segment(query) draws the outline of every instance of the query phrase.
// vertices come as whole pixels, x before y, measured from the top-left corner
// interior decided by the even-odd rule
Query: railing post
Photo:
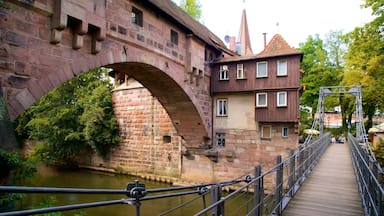
[[[301,146],[299,146],[298,151],[298,171],[297,176],[298,174],[298,179],[300,179],[299,184],[301,184],[301,180],[303,173],[303,147]]]
[[[221,198],[221,187],[218,183],[217,185],[212,186],[211,195],[211,203],[215,203],[219,201]],[[221,204],[218,206],[213,208],[211,212],[211,215],[213,216],[217,216],[224,215],[223,206],[224,208],[223,204]]]
[[[295,190],[294,192],[295,177],[295,159],[296,159],[295,155],[294,150],[290,150],[290,154],[289,167],[290,167],[289,172],[288,183],[290,192],[290,196],[293,197],[294,195]]]
[[[262,191],[263,193],[262,187],[261,168],[261,166],[259,165],[255,167],[254,174],[256,180],[254,183],[254,211],[253,209],[254,214],[252,215],[257,216],[261,216],[262,208],[261,200],[262,196]]]
[[[276,159],[277,170],[276,171],[276,187],[275,198],[276,210],[275,214],[277,215],[281,215],[282,211],[282,193],[283,175],[283,168],[282,159],[281,155],[278,155]]]

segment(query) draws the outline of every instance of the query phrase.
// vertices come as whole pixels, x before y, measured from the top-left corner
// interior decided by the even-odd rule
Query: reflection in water
[[[103,189],[125,189],[127,184],[138,180],[146,185],[146,189],[161,188],[172,187],[167,184],[148,181],[134,177],[81,170],[67,170],[41,167],[33,180],[25,186],[54,187],[80,188]],[[41,205],[43,197],[47,197],[54,196],[56,200],[54,206],[92,202],[121,199],[127,197],[123,195],[112,195],[64,194],[27,194],[25,198],[19,203],[21,209],[27,209]],[[148,201],[143,201],[140,210],[141,215],[158,215],[182,203],[192,199],[199,195],[182,196]],[[119,216],[136,215],[135,206],[127,204],[119,204],[115,205],[63,212],[63,215],[73,215],[80,211],[89,216],[102,216],[110,215]],[[167,215],[192,215],[203,208],[203,199],[198,199],[190,205]],[[210,198],[206,197],[208,203]]]

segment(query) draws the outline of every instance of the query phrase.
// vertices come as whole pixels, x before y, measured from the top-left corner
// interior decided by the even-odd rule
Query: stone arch
[[[134,53],[137,55],[128,55],[124,52],[125,46],[121,49],[117,49],[112,47],[105,52],[95,55],[82,56],[82,58],[75,58],[69,63],[59,63],[54,61],[50,67],[55,69],[46,76],[24,80],[26,88],[20,89],[14,91],[16,100],[9,100],[8,109],[10,113],[11,119],[14,119],[37,100],[44,95],[56,87],[76,76],[95,68],[102,67],[111,68],[120,72],[123,72],[141,82],[160,102],[168,113],[179,135],[183,137],[188,147],[201,147],[209,139],[210,115],[203,111],[204,107],[201,106],[201,97],[207,96],[196,94],[195,89],[184,80],[184,65],[171,61],[167,58],[162,58],[151,53],[140,51]],[[150,63],[147,63],[149,58],[154,60]]]
[[[188,147],[202,147],[208,138],[208,133],[206,132],[204,123],[197,107],[195,103],[199,101],[194,101],[175,80],[166,73],[162,71],[158,68],[145,63],[135,62],[126,62],[122,63],[117,63],[106,66],[116,71],[124,73],[138,81],[152,93],[152,95],[156,97],[168,113],[179,135],[185,140]]]

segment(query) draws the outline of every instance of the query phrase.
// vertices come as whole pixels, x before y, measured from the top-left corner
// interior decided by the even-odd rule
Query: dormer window
[[[257,78],[269,77],[268,76],[268,69],[267,71],[268,65],[266,61],[264,62],[257,62],[256,77]]]
[[[287,76],[287,60],[278,60],[277,63],[277,76]]]
[[[242,64],[237,64],[237,79],[246,79],[246,75],[244,69],[244,65]]]
[[[221,65],[220,68],[219,80],[229,80],[228,69],[228,65]]]
[[[143,12],[140,10],[134,7],[132,7],[131,22],[134,24],[139,25],[137,26],[143,27]]]

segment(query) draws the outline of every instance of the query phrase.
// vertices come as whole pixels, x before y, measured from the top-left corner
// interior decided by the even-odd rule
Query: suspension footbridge
[[[172,197],[192,195],[192,198],[164,212],[160,212],[156,215],[177,215],[178,209],[185,208],[191,203],[197,200],[201,200],[201,209],[190,212],[190,215],[250,215],[254,216],[269,215],[365,215],[384,216],[383,188],[380,182],[383,178],[383,172],[370,148],[364,127],[361,92],[361,86],[354,86],[350,87],[324,87],[320,88],[318,105],[312,129],[320,131],[320,136],[314,137],[311,133],[296,149],[292,149],[287,157],[277,156],[275,166],[268,170],[263,170],[261,165],[256,165],[252,171],[236,179],[229,181],[168,188],[146,189],[145,185],[137,181],[127,184],[123,190],[99,189],[65,188],[30,187],[16,186],[0,186],[0,193],[41,193],[58,194],[62,193],[73,194],[118,194],[123,195],[121,199],[43,208],[14,211],[0,213],[0,216],[11,215],[29,215],[121,204],[128,205],[136,209],[136,215],[140,215],[141,203],[151,200],[164,199]],[[356,98],[356,135],[348,134],[348,142],[344,144],[331,144],[331,133],[324,133],[324,98],[330,95],[342,95],[351,94]],[[233,205],[233,200],[242,199],[242,205]],[[227,193],[223,193],[223,189],[228,187],[235,188]]]

